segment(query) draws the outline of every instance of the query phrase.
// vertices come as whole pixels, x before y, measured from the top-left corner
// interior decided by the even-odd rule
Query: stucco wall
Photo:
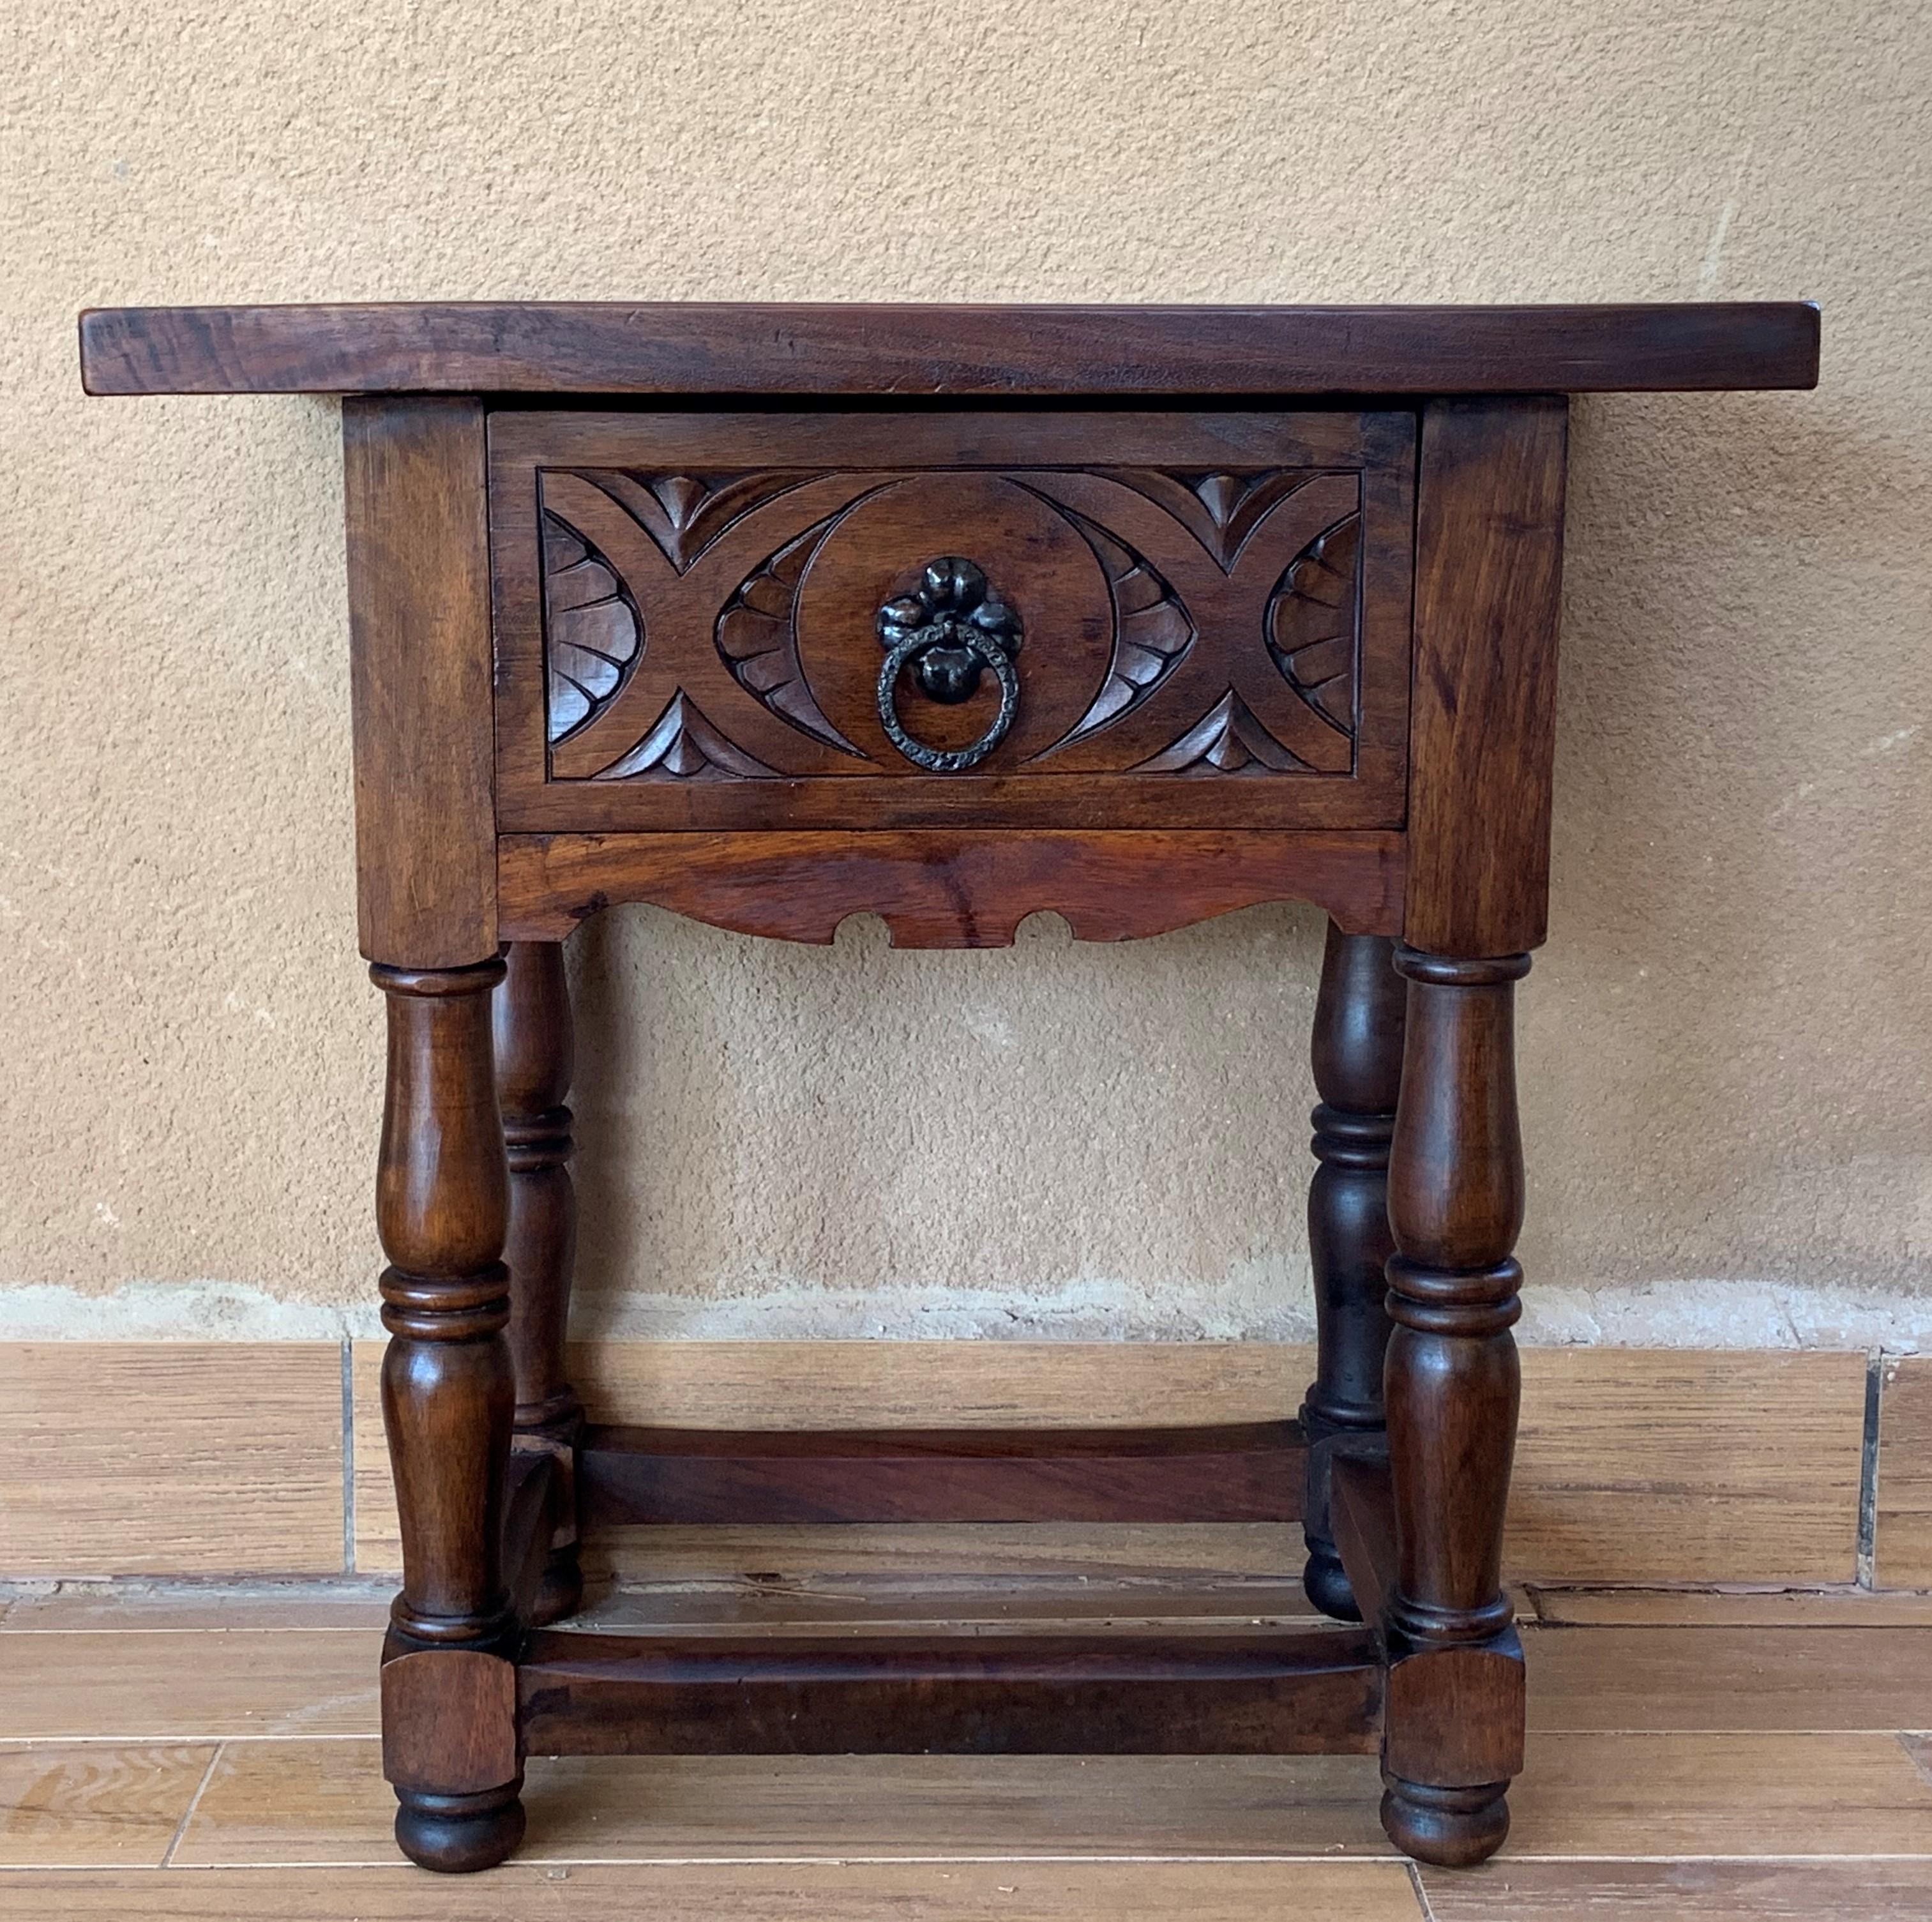
[[[13,0],[0,23],[0,1333],[311,1332],[369,1323],[379,1009],[354,954],[338,420],[331,405],[295,400],[84,401],[72,317],[90,302],[481,296],[1401,301],[1814,296],[1825,305],[1825,377],[1816,396],[1604,398],[1575,419],[1552,937],[1523,994],[1532,1332],[1551,1339],[1911,1346],[1932,1330],[1932,18],[1919,4],[1519,0],[932,5],[728,0],[548,8],[385,0],[346,6]],[[1308,1324],[1301,1209],[1316,915],[1282,907],[1123,949],[1076,947],[1037,920],[1006,953],[899,956],[860,923],[828,951],[758,944],[634,909],[579,944],[584,1017],[605,1035],[583,1077],[585,1326],[686,1332],[1300,1333]]]

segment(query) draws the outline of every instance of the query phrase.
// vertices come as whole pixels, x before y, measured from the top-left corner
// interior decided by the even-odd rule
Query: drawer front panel
[[[1391,827],[1403,821],[1415,431],[1408,413],[602,414],[516,411],[490,418],[490,511],[496,630],[499,826],[506,831],[950,827]]]

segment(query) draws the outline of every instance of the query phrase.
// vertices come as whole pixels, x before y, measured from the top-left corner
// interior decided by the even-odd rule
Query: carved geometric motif
[[[1222,473],[1172,473],[1150,470],[1113,470],[1114,476],[1163,507],[1190,530],[1226,571],[1231,570],[1250,536],[1275,507],[1316,476],[1304,470],[1281,470],[1240,474]]]
[[[1106,575],[1115,615],[1114,650],[1106,681],[1066,739],[1070,743],[1092,734],[1144,701],[1180,659],[1196,638],[1194,625],[1169,584],[1144,559],[1082,516],[1068,515],[1076,527],[1086,539]]]
[[[798,653],[796,608],[797,588],[806,565],[831,524],[830,518],[801,534],[764,561],[740,585],[717,619],[716,644],[741,686],[770,709],[842,752],[864,758],[863,755],[824,716],[806,681]]]
[[[1111,467],[962,471],[957,538],[944,475],[926,472],[779,470],[696,474],[573,467],[542,470],[542,582],[552,780],[706,782],[889,774],[934,778],[892,750],[872,713],[879,642],[838,595],[820,595],[812,581],[879,582],[866,607],[883,605],[940,551],[970,556],[994,579],[1032,579],[1015,605],[1030,641],[1015,665],[1020,677],[1019,732],[988,758],[985,772],[1299,779],[1352,773],[1360,700],[1360,476],[1352,470],[1274,468],[1244,473]],[[946,716],[928,707],[911,731],[922,738]],[[935,515],[948,537],[934,546]]]
[[[1231,688],[1195,725],[1162,752],[1137,764],[1134,771],[1198,776],[1218,773],[1246,775],[1312,771],[1308,764],[1282,746]]]
[[[637,475],[608,470],[590,470],[579,476],[619,503],[647,532],[680,574],[686,571],[698,556],[746,511],[796,485],[801,476],[788,473]]]
[[[1355,623],[1361,519],[1357,512],[1326,529],[1299,553],[1278,582],[1267,610],[1263,630],[1272,656],[1282,675],[1307,704],[1338,731],[1352,737],[1355,730]]]
[[[576,531],[552,512],[543,516],[542,561],[544,614],[548,643],[548,735],[553,744],[574,731],[607,705],[642,650],[644,628],[638,610],[609,564]]]
[[[642,740],[592,778],[600,780],[651,779],[711,781],[772,777],[775,771],[725,738],[680,689]]]

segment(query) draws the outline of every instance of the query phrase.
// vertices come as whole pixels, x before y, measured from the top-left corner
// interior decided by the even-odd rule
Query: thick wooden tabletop
[[[1816,385],[1820,315],[1810,303],[1784,302],[1526,306],[1299,307],[475,303],[102,308],[81,315],[82,382],[93,395],[403,392],[1028,397],[1180,395],[1316,395],[1795,389]]]

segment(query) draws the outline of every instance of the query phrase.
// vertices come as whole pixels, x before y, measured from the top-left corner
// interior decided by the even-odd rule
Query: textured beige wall
[[[1552,939],[1524,995],[1533,1330],[1546,1338],[1910,1345],[1932,1330],[1932,17],[1921,4],[1528,0],[878,4],[738,0],[539,8],[398,0],[346,5],[13,0],[0,23],[0,939],[1,1332],[326,1332],[367,1315],[378,1011],[353,953],[344,596],[334,410],[294,399],[84,401],[75,376],[73,314],[88,302],[471,296],[1390,300],[1814,296],[1825,305],[1825,378],[1816,396],[1606,398],[1576,419]],[[1298,1333],[1307,1324],[1300,1209],[1316,915],[1283,907],[1124,949],[1070,947],[1058,923],[1034,922],[1007,953],[898,956],[865,923],[826,951],[763,945],[631,910],[580,944],[584,1014],[607,1037],[584,1073],[586,1324],[707,1332]]]

